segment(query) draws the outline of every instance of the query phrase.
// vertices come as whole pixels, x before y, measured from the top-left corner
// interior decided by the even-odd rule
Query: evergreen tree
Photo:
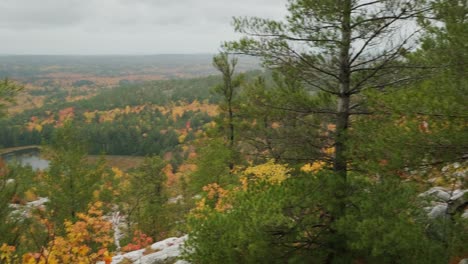
[[[339,1],[324,0],[320,1],[303,0],[299,1],[291,0],[288,6],[289,16],[282,22],[258,18],[235,18],[234,23],[236,31],[248,35],[239,41],[226,44],[227,49],[251,55],[260,56],[266,66],[303,81],[305,88],[318,92],[330,94],[333,98],[333,103],[323,108],[314,107],[289,109],[311,114],[324,115],[332,115],[336,129],[333,136],[335,151],[333,166],[342,179],[346,178],[347,166],[349,158],[345,156],[346,134],[351,116],[361,113],[362,96],[361,92],[368,89],[384,89],[405,81],[409,76],[401,75],[401,69],[408,66],[401,65],[404,53],[409,49],[416,33],[407,34],[399,30],[404,23],[414,22],[417,16],[428,10],[416,1],[382,1],[362,2],[349,0]],[[377,46],[386,41],[386,45]]]
[[[237,64],[237,58],[233,58],[229,60],[227,53],[221,53],[213,57],[213,65],[217,70],[221,72],[223,79],[223,83],[215,87],[214,91],[222,96],[223,100],[222,104],[220,104],[222,110],[227,116],[227,125],[228,129],[227,136],[229,144],[229,148],[233,149],[235,140],[234,129],[234,97],[242,81],[242,75],[234,76],[235,68]],[[232,162],[230,165],[230,169],[234,168]]]
[[[74,222],[77,218],[77,213],[86,211],[89,204],[97,199],[94,192],[99,189],[104,168],[103,164],[89,164],[86,158],[86,145],[81,138],[77,135],[76,130],[69,121],[62,128],[55,130],[50,149],[46,150],[46,154],[50,160],[50,166],[46,176],[46,182],[44,189],[50,201],[48,207],[51,213],[53,220],[60,231],[65,219]]]
[[[197,193],[201,191],[203,187],[211,183],[216,183],[222,186],[229,185],[235,181],[235,177],[231,173],[230,166],[233,160],[232,150],[227,146],[226,146],[224,141],[218,138],[212,138],[208,139],[203,139],[203,145],[199,145],[197,157],[195,163],[197,166],[196,170],[190,175],[190,188],[193,193]]]
[[[394,179],[378,182],[371,181],[362,176],[350,173],[349,186],[353,191],[348,198],[352,205],[345,216],[337,220],[329,213],[334,201],[333,197],[336,186],[332,172],[325,170],[308,173],[292,171],[290,177],[280,170],[278,176],[286,180],[280,182],[270,182],[266,180],[267,175],[278,174],[276,167],[281,165],[269,163],[257,166],[258,172],[243,178],[242,187],[225,190],[216,186],[207,189],[208,193],[191,213],[188,220],[191,231],[186,245],[185,258],[194,263],[345,263],[349,262],[376,263],[443,263],[448,254],[441,242],[433,239],[426,232],[428,222],[424,212],[417,204],[417,192],[414,184],[401,182]],[[346,234],[347,242],[345,251],[337,253],[340,258],[330,259],[329,254],[335,250],[329,245],[336,242],[336,232]],[[254,175],[266,176],[257,180]]]
[[[466,1],[433,1],[432,19],[420,20],[427,29],[422,39],[420,48],[408,57],[411,62],[427,66],[428,70],[420,73],[424,78],[416,83],[392,93],[367,93],[369,111],[374,112],[373,119],[361,118],[357,120],[357,126],[361,128],[354,131],[353,154],[360,157],[362,162],[358,164],[362,169],[372,167],[371,163],[377,164],[384,161],[385,167],[390,170],[395,170],[399,168],[426,168],[448,162],[463,161],[468,150],[468,139],[466,131],[466,124],[468,119],[466,101],[468,101],[468,78],[466,67],[468,63],[468,23],[466,19],[468,8]]]
[[[303,120],[309,116],[329,116],[334,127],[326,133],[331,134],[331,141],[309,138],[320,149],[329,144],[335,149],[331,159],[334,172],[335,188],[335,207],[331,209],[332,217],[336,220],[346,216],[346,201],[348,194],[348,167],[352,160],[347,154],[349,142],[348,132],[353,116],[360,114],[369,114],[363,106],[365,101],[364,90],[387,90],[392,87],[402,84],[413,78],[406,69],[414,66],[404,63],[404,55],[411,49],[418,31],[409,29],[407,24],[415,24],[416,18],[429,10],[421,1],[407,0],[362,1],[344,0],[340,1],[330,0],[290,0],[288,6],[289,15],[282,21],[257,18],[236,18],[234,22],[235,30],[247,36],[236,42],[226,43],[226,48],[232,51],[261,57],[265,65],[282,73],[301,80],[304,86],[295,89],[300,90],[309,89],[301,94],[326,94],[331,98],[325,107],[317,107],[315,103],[305,107],[299,107],[293,102],[289,105],[271,105],[269,107],[304,113]],[[328,262],[346,259],[346,235],[331,230],[335,238],[328,242],[331,249]],[[318,158],[310,156],[310,160]]]
[[[144,163],[131,174],[130,184],[126,197],[128,197],[127,213],[130,223],[135,224],[135,228],[150,236],[154,239],[158,239],[165,235],[163,232],[168,230],[168,226],[172,224],[167,218],[166,205],[168,197],[165,185],[167,178],[163,171],[166,164],[159,156],[155,156],[145,158]]]
[[[236,141],[238,140],[236,134],[238,129],[235,127],[236,119],[236,100],[244,75],[235,75],[235,69],[238,61],[236,57],[229,59],[228,53],[221,53],[213,57],[213,65],[222,75],[222,83],[214,87],[214,93],[220,96],[221,100],[219,104],[220,113],[217,121],[216,128],[221,130],[221,134],[213,129],[209,129],[208,138],[200,139],[199,149],[199,153],[196,160],[197,169],[191,176],[190,184],[192,191],[196,193],[202,190],[207,184],[214,183],[224,186],[234,182],[234,178],[231,172],[234,168],[235,160],[237,156]]]

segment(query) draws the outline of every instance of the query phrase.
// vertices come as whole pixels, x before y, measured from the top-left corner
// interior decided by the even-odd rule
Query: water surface
[[[22,166],[28,166],[32,167],[33,170],[44,170],[48,168],[50,163],[48,160],[41,158],[40,154],[39,149],[35,148],[31,149],[28,149],[16,151],[11,152],[4,154],[1,155],[3,159],[10,163],[14,163],[14,162],[18,163]]]

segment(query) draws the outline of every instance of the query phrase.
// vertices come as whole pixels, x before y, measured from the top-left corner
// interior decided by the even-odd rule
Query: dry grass
[[[130,169],[135,168],[141,165],[145,157],[141,156],[125,156],[109,155],[105,155],[104,157],[108,165],[112,167],[115,167],[123,171],[127,171]],[[102,157],[98,155],[91,155],[87,157],[90,162],[96,162]]]

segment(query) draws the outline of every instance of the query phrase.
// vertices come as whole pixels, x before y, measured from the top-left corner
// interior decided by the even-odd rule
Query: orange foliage
[[[0,263],[13,263],[13,259],[17,257],[16,256],[15,253],[16,249],[14,246],[10,246],[5,243],[3,243],[0,247]]]
[[[8,174],[8,170],[6,164],[2,158],[0,158],[0,177],[3,177],[7,175]]]
[[[333,132],[336,130],[336,125],[334,124],[327,124],[327,130]]]
[[[59,119],[57,122],[57,126],[59,127],[63,125],[65,121],[70,120],[72,120],[74,117],[74,107],[67,107],[69,108],[65,108],[59,111],[58,117]]]
[[[178,172],[185,173],[183,174],[192,172],[196,170],[196,165],[194,164],[184,163],[180,165],[178,169]]]
[[[124,252],[128,252],[138,250],[144,248],[153,243],[153,239],[139,230],[136,230],[132,239],[132,242],[122,248],[123,253]]]
[[[37,116],[33,116],[30,118],[30,122],[27,123],[27,127],[26,127],[28,131],[31,131],[36,130],[40,132],[42,131],[42,126],[43,125],[39,124],[39,118]]]
[[[271,124],[271,128],[276,129],[280,128],[281,126],[282,125],[278,122],[274,122]]]
[[[203,191],[207,192],[207,198],[210,200],[214,200],[215,202],[215,210],[219,212],[223,212],[233,207],[226,201],[226,199],[229,194],[228,190],[224,189],[216,183],[212,183],[207,185],[203,187]]]
[[[65,223],[65,236],[56,236],[40,253],[28,253],[23,256],[23,263],[30,264],[78,263],[87,264],[91,264],[103,259],[108,253],[107,248],[113,241],[111,233],[112,229],[112,224],[104,219],[101,211],[102,203],[97,202],[90,207],[87,214],[80,213],[76,216],[80,219],[74,223],[67,221]],[[47,219],[43,221],[48,226]]]

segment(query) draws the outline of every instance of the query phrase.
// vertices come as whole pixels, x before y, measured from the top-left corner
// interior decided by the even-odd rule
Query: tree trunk
[[[232,102],[233,92],[232,81],[230,77],[229,79],[229,83],[227,84],[229,88],[228,91],[228,115],[229,121],[228,119],[229,125],[229,147],[232,153],[234,146],[234,130],[233,117]],[[230,171],[232,171],[234,167],[234,162],[231,156],[231,162],[230,160],[229,167]]]
[[[335,220],[343,217],[346,213],[347,179],[347,166],[348,160],[346,156],[347,135],[347,131],[349,123],[350,101],[350,88],[351,76],[350,65],[351,33],[351,0],[345,0],[342,7],[343,8],[341,30],[341,39],[339,60],[340,62],[340,71],[339,76],[340,82],[339,93],[337,101],[336,126],[335,137],[335,154],[333,167],[337,177],[335,183],[336,188],[335,192],[336,206],[333,217]],[[326,262],[333,263],[346,263],[351,261],[346,261],[347,257],[346,248],[346,238],[338,233],[334,233],[337,235],[333,238],[331,247],[333,251]]]

